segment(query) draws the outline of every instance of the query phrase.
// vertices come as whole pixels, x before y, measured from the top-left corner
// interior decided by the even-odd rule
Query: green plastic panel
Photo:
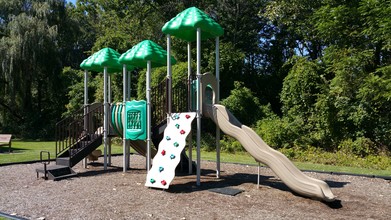
[[[111,108],[111,125],[114,130],[118,135],[122,137],[123,133],[122,118],[123,103],[114,103]]]
[[[219,24],[209,17],[206,13],[199,9],[195,7],[191,7],[183,11],[166,23],[162,28],[162,33],[169,34],[176,37],[189,42],[192,42],[196,40],[196,32],[197,28],[201,28],[201,39],[203,40],[213,38],[224,35],[224,30]]]
[[[139,100],[141,101],[132,100],[134,101],[126,102],[125,111],[125,121],[124,125],[126,129],[125,139],[136,140],[145,140],[147,136],[147,114],[146,116],[147,105],[145,100]]]

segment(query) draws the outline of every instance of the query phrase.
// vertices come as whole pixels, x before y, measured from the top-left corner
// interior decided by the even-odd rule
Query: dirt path
[[[293,194],[268,168],[261,168],[261,185],[257,190],[257,167],[251,166],[228,164],[222,164],[222,179],[215,179],[214,174],[215,163],[209,162],[202,162],[202,187],[195,187],[196,176],[180,176],[175,178],[169,189],[165,191],[148,188],[144,186],[146,175],[144,168],[145,159],[137,155],[131,155],[131,162],[132,170],[126,173],[122,172],[122,157],[113,157],[113,165],[107,173],[100,164],[84,169],[79,164],[74,169],[81,174],[76,178],[54,182],[36,178],[35,169],[42,167],[40,163],[32,164],[16,165],[0,167],[0,211],[6,213],[33,219],[41,218],[50,219],[389,219],[391,212],[391,183],[387,180],[352,176],[305,173],[309,176],[324,180],[330,185],[334,194],[340,201],[331,205],[316,201]],[[210,192],[209,189],[227,186],[244,191],[236,196],[231,196]]]

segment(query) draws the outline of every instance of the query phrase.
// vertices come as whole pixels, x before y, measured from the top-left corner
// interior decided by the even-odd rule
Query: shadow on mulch
[[[229,187],[233,187],[238,186],[245,183],[250,183],[257,184],[257,174],[237,173],[230,175],[221,175],[220,179],[216,179],[214,175],[216,171],[212,170],[202,170],[202,175],[201,186],[196,186],[196,180],[191,180],[184,183],[178,183],[173,185],[166,191],[172,193],[189,193],[214,189]],[[300,197],[306,198],[296,193],[287,187],[284,183],[277,179],[273,176],[266,176],[260,175],[260,186],[268,187],[288,192]],[[350,183],[348,182],[339,182],[327,180],[327,184],[332,188],[341,188]],[[335,209],[339,209],[343,207],[340,200],[336,200],[332,202],[322,202],[331,208]]]
[[[211,190],[221,188],[238,186],[245,183],[250,183],[257,184],[257,174],[240,173],[236,173],[232,175],[225,175],[223,170],[219,179],[215,178],[216,170],[205,169],[201,171],[202,178],[200,187],[196,185],[195,175],[189,175],[184,172],[176,173],[176,176],[182,177],[181,183],[174,184],[169,189],[165,190],[170,193],[191,193],[193,192]],[[297,196],[306,198],[296,193],[287,187],[284,183],[272,176],[268,176],[260,175],[260,186],[268,187],[292,193]],[[106,171],[100,168],[103,167],[103,163],[93,162],[88,165],[94,168],[99,166],[99,169],[95,170],[91,170],[78,174],[79,177],[95,176],[109,173],[122,172],[124,168],[116,166],[110,166]],[[348,182],[341,182],[326,180],[325,182],[332,188],[341,188],[350,183]],[[343,207],[340,199],[332,202],[321,202],[333,209],[339,209]],[[146,173],[145,169],[130,169],[130,171],[137,173]],[[186,176],[190,177],[191,180],[187,181]]]
[[[109,173],[123,172],[123,167],[115,166],[108,166],[108,168],[107,170],[103,170],[103,163],[96,162],[92,162],[88,164],[90,168],[88,169],[91,169],[84,172],[78,173],[78,176],[81,177],[96,176],[103,175]],[[145,169],[142,169],[132,168],[128,170],[137,173],[144,173],[146,172]]]

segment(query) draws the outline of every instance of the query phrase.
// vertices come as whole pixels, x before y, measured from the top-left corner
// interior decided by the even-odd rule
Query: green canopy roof
[[[154,42],[149,40],[145,40],[134,46],[126,52],[120,56],[119,61],[122,64],[126,64],[142,68],[146,67],[148,59],[150,61],[153,67],[165,66],[167,63],[167,51],[160,46]],[[171,56],[171,63],[175,65],[176,61],[175,58]]]
[[[195,7],[192,7],[187,9],[180,13],[165,24],[162,29],[163,33],[168,34],[187,41],[191,42],[196,40],[196,32],[197,28],[201,28],[201,36],[202,40],[216,37],[221,36],[225,33],[221,26],[208,16],[206,13]]]
[[[109,73],[120,72],[122,72],[122,66],[118,61],[118,59],[120,55],[116,50],[109,48],[104,48],[99,51],[95,53],[83,61],[80,65],[81,68],[86,70],[90,70],[99,72],[103,72],[105,65],[107,68]],[[132,66],[128,66],[128,70],[133,68]]]

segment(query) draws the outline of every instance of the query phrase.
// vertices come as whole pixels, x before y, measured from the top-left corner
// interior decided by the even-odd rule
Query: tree
[[[53,115],[58,114],[57,103],[60,100],[53,94],[58,87],[54,85],[59,81],[58,72],[60,65],[58,58],[58,52],[56,43],[58,38],[58,26],[55,24],[51,24],[59,12],[57,7],[64,7],[64,1],[50,1],[42,2],[40,1],[17,0],[13,1],[0,1],[0,7],[2,8],[0,18],[2,24],[1,29],[2,34],[0,42],[0,51],[2,55],[0,59],[2,69],[0,78],[2,83],[1,98],[0,102],[2,109],[2,122],[4,129],[17,134],[33,135],[30,132],[32,128],[41,128],[33,134],[39,136],[48,136],[51,130],[49,128],[52,124],[51,119]]]

